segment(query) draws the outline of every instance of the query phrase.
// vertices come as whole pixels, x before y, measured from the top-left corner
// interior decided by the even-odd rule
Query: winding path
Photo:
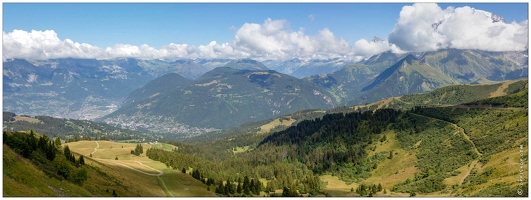
[[[96,141],[95,141],[97,145],[97,147],[95,147],[93,152],[92,152],[88,155],[86,156],[90,156],[90,154],[94,154],[97,150],[98,147],[99,149],[99,143]]]
[[[113,163],[121,165],[137,172],[150,176],[155,176],[159,179],[162,184],[164,191],[172,197],[174,197],[174,196],[166,186],[164,182],[160,177],[163,173],[162,171],[155,169],[149,166],[145,165],[139,161],[135,161],[139,164],[145,167],[158,172],[159,173],[149,173],[132,167],[125,164],[121,163],[117,161],[114,161],[107,159],[93,158],[93,159],[101,161]],[[93,152],[89,154],[94,154],[98,149],[99,148],[99,144],[96,140],[97,147],[95,147]]]

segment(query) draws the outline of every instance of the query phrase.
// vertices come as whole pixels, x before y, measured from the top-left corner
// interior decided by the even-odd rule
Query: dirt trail
[[[106,162],[118,164],[122,166],[126,167],[137,172],[150,176],[155,176],[159,179],[162,184],[164,191],[172,197],[174,197],[174,196],[167,188],[164,182],[160,177],[163,173],[162,171],[155,169],[142,163],[138,161],[135,161],[139,164],[145,167],[158,172],[159,173],[150,173],[137,169],[125,164],[121,163],[117,161],[107,159],[93,158],[93,159]],[[99,143],[96,141],[97,146],[91,154],[93,154],[97,151],[99,147]]]
[[[94,148],[94,151],[89,154],[86,155],[89,156],[92,154],[93,155],[97,150],[98,147],[99,149],[99,143],[96,141],[95,141],[97,145],[98,146]]]
[[[478,161],[479,160],[473,160],[472,162],[471,160],[470,166],[471,166],[466,172],[466,173],[461,180],[460,179],[459,185],[462,185],[465,179],[469,176],[471,171],[473,170],[471,169],[474,169]]]

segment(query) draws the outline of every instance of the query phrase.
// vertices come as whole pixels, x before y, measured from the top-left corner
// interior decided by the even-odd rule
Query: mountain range
[[[438,51],[415,54],[398,55],[388,52],[372,57],[363,63],[353,64],[331,74],[307,77],[307,80],[328,90],[340,104],[347,105],[363,104],[378,101],[390,97],[429,91],[447,85],[473,83],[483,79],[494,81],[512,80],[527,77],[528,73],[527,52],[490,52],[475,50],[444,49]]]
[[[219,59],[215,60],[191,59],[174,61],[125,59],[109,60],[74,59],[58,59],[43,61],[11,60],[4,62],[4,110],[26,115],[48,115],[56,117],[83,119],[96,119],[130,129],[142,128],[158,132],[198,134],[218,129],[230,128],[248,122],[266,119],[303,109],[328,109],[338,106],[366,104],[387,98],[430,91],[448,85],[511,80],[527,77],[528,71],[527,52],[490,52],[475,50],[445,49],[431,52],[400,54],[385,52],[353,64],[340,59],[304,61],[296,59],[280,62],[267,61],[263,63],[249,59],[229,60]],[[310,76],[300,79],[281,72],[304,77],[297,70],[307,71]]]
[[[160,131],[171,128],[173,132],[189,132],[188,127],[224,129],[236,126],[246,122],[266,119],[308,108],[331,108],[335,106],[335,102],[331,98],[328,92],[303,80],[299,79],[271,70],[239,70],[227,67],[222,67],[213,70],[194,80],[189,80],[177,74],[168,74],[154,80],[130,94],[124,102],[129,102],[116,111],[104,117],[104,121],[111,124],[118,124],[126,128],[133,128],[139,126]],[[249,68],[262,69],[257,66]]]

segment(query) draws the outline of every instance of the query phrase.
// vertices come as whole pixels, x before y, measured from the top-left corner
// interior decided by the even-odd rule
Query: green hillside
[[[250,133],[202,143],[195,143],[191,150],[181,152],[181,156],[188,155],[206,159],[200,162],[209,164],[214,171],[199,167],[202,172],[216,178],[235,180],[242,176],[258,176],[273,187],[272,191],[295,185],[300,181],[299,193],[309,195],[368,196],[407,196],[412,195],[432,197],[437,196],[527,196],[527,185],[521,188],[525,192],[520,195],[515,192],[519,187],[518,181],[519,151],[521,144],[524,156],[527,156],[527,105],[513,104],[503,107],[490,107],[480,102],[517,100],[513,102],[525,102],[528,97],[522,91],[513,94],[490,98],[476,103],[446,107],[416,107],[410,110],[401,111],[388,109],[379,109],[374,112],[328,114],[313,120],[305,120],[284,130],[271,134]],[[323,184],[328,185],[311,194],[304,190],[304,177],[296,174],[304,175],[310,171],[320,176]],[[510,82],[507,89],[516,92],[518,88],[526,85],[519,82]],[[291,170],[286,174],[278,174],[274,172],[285,167]],[[382,185],[386,193],[381,190],[372,191],[372,185]],[[243,144],[232,141],[249,142],[243,146],[229,146]],[[232,175],[237,171],[241,172],[239,176]],[[527,171],[527,163],[522,167]],[[330,175],[339,179],[335,181]]]
[[[334,109],[337,110],[364,110],[368,109],[373,110],[379,108],[410,109],[416,106],[449,106],[453,105],[464,104],[481,100],[490,101],[498,101],[500,105],[505,100],[510,100],[510,96],[506,97],[503,95],[509,95],[529,90],[528,89],[528,80],[507,81],[501,83],[491,84],[467,85],[454,85],[443,87],[426,93],[403,95],[405,96],[390,98],[369,104],[358,106],[339,108]],[[491,97],[500,97],[498,98],[484,100]],[[527,100],[520,104],[527,104]],[[488,104],[488,102],[484,102],[484,104]]]
[[[103,185],[117,192],[119,196],[197,196],[201,192],[210,190],[209,195],[236,197],[241,196],[341,196],[356,197],[361,196],[394,197],[414,196],[427,197],[528,197],[527,177],[520,178],[520,165],[523,170],[522,174],[528,174],[528,163],[520,163],[520,158],[527,157],[528,150],[527,79],[484,85],[463,85],[449,86],[426,93],[393,98],[381,103],[363,107],[322,110],[306,110],[259,122],[251,123],[210,136],[178,142],[168,142],[175,146],[143,144],[145,153],[138,156],[129,153],[135,144],[88,141],[68,143],[76,153],[75,157],[96,152],[93,158],[87,157],[86,161],[92,164],[77,169],[85,168],[89,176],[83,184],[88,193],[79,196],[105,196],[111,193],[98,193]],[[163,173],[159,180],[156,176],[143,176],[133,171],[123,172],[114,157],[122,164],[141,168],[146,165]],[[26,145],[18,145],[29,139],[5,140],[21,155],[28,155]],[[109,175],[90,176],[96,168]],[[50,168],[45,174],[57,176],[58,169]],[[20,184],[22,178],[11,176],[13,184]],[[391,100],[404,99],[403,104],[390,104]],[[34,154],[30,152],[29,157],[32,163]],[[39,196],[44,195],[43,191],[34,193]],[[35,165],[39,168],[53,165]],[[43,162],[48,162],[44,153]]]
[[[525,58],[526,52],[490,52],[475,50],[442,49],[434,52],[428,52],[418,55],[397,55],[387,52],[374,56],[366,61],[351,65],[331,74],[315,76],[306,79],[311,83],[327,89],[341,105],[354,105],[370,103],[391,97],[396,97],[405,95],[430,91],[443,86],[459,84],[481,83],[512,80],[523,78],[527,77],[528,71],[527,62],[521,62],[521,58]]]

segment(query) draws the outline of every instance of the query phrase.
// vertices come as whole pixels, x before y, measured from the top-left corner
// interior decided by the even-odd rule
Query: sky
[[[491,4],[479,3],[466,4],[446,3],[438,4],[430,3],[246,3],[66,3],[3,3],[3,59],[19,58],[32,59],[44,59],[68,57],[106,59],[122,57],[133,57],[143,59],[162,59],[173,60],[183,58],[243,58],[283,60],[295,58],[306,59],[321,59],[341,57],[357,60],[386,51],[400,52],[436,50],[442,48],[469,48],[494,51],[526,50],[528,41],[528,3]],[[491,12],[503,17],[505,21],[493,23],[491,18],[477,10]],[[442,22],[435,30],[431,24]],[[376,36],[383,41],[370,41]]]

